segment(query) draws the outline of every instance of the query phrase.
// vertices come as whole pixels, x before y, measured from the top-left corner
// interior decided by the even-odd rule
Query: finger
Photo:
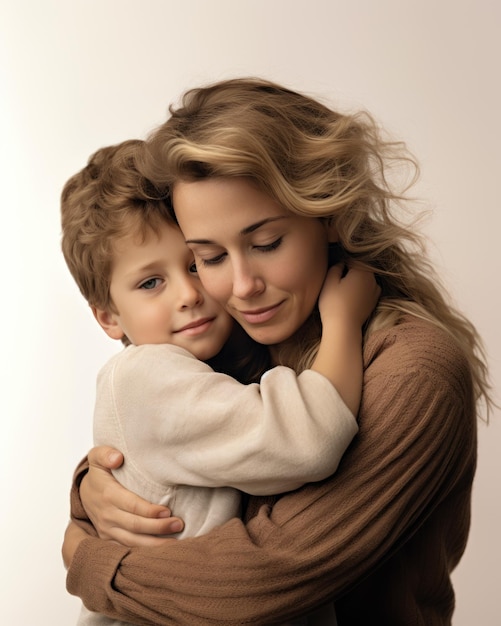
[[[146,519],[163,519],[170,518],[171,512],[168,507],[150,502],[131,492],[124,488],[119,489],[119,485],[113,484],[113,490],[110,490],[110,497],[109,501],[111,505],[115,505],[127,515],[133,518]],[[107,494],[103,493],[103,500],[108,502]]]
[[[159,542],[153,540],[163,539],[166,536],[173,535],[182,531],[184,527],[182,520],[173,517],[167,518],[152,519],[148,518],[139,518],[126,513],[118,518],[114,525],[110,525],[106,533],[100,534],[101,538],[113,540],[128,546],[139,545],[155,545]]]
[[[152,519],[150,518],[143,518],[133,517],[130,521],[130,527],[128,524],[123,528],[135,535],[151,535],[155,536],[162,535],[171,535],[182,531],[184,527],[184,524],[181,519],[174,517]]]
[[[334,266],[330,267],[328,271],[328,275],[331,275],[340,277],[342,274],[344,270],[345,264],[343,263],[339,263]]]
[[[121,466],[123,462],[123,455],[117,450],[109,446],[98,446],[91,449],[88,455],[89,464],[106,469],[115,469]]]
[[[331,283],[335,283],[340,281],[342,277],[344,269],[344,265],[341,263],[329,268],[328,273],[327,271],[325,282]]]
[[[179,532],[180,528],[169,530],[174,525],[176,520],[180,522],[179,518],[173,518],[170,509],[165,506],[151,503],[126,489],[117,483],[113,483],[111,488],[105,488],[102,494],[102,505],[100,509],[102,520],[101,526],[108,528],[119,526],[130,532],[149,534],[160,534],[172,532]]]
[[[343,278],[343,280],[356,282],[370,286],[377,284],[374,273],[369,269],[357,267],[349,267],[347,274]]]

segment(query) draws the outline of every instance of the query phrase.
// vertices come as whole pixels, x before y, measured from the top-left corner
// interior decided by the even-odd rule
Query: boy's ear
[[[119,340],[123,338],[125,334],[122,329],[118,322],[115,318],[115,315],[105,310],[100,309],[92,305],[91,304],[91,309],[95,318],[99,324],[110,338]]]

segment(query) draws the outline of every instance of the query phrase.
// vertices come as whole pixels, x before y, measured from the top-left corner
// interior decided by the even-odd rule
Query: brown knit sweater
[[[269,624],[286,621],[332,598],[335,602],[339,626],[371,625],[434,626],[450,624],[455,600],[449,576],[464,551],[469,528],[471,490],[476,460],[476,421],[469,365],[451,337],[425,322],[410,318],[392,329],[373,333],[366,342],[364,390],[359,417],[360,430],[333,477],[275,499],[250,498],[246,523],[236,519],[202,537],[171,542],[161,548],[127,548],[91,537],[80,544],[67,575],[67,591],[81,597],[88,608],[132,623],[192,625]],[[77,469],[72,495],[72,517],[82,525],[87,522],[76,488],[84,465]]]

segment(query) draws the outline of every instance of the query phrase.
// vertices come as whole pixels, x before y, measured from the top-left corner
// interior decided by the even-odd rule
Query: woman
[[[251,337],[268,346],[274,362],[306,368],[318,343],[319,325],[315,304],[327,265],[327,251],[318,241],[334,243],[353,263],[376,272],[382,287],[381,303],[365,333],[363,398],[359,416],[360,431],[334,477],[275,499],[250,498],[244,522],[234,520],[202,538],[164,543],[145,535],[173,531],[175,520],[156,517],[169,514],[122,491],[101,467],[92,468],[81,485],[85,509],[102,536],[140,547],[130,548],[90,536],[71,524],[62,551],[69,567],[67,587],[93,609],[134,622],[153,624],[231,624],[284,622],[333,599],[339,624],[450,624],[455,599],[449,575],[464,551],[469,530],[471,489],[476,459],[476,403],[483,398],[489,403],[487,376],[478,335],[468,321],[445,301],[414,231],[400,224],[391,212],[400,198],[387,181],[388,165],[407,158],[401,145],[384,141],[369,115],[341,115],[305,96],[261,80],[231,80],[187,93],[182,104],[149,140],[151,157],[143,170],[161,189],[168,190],[181,229],[196,258],[199,274],[207,291],[227,308]],[[83,528],[89,520],[79,501],[77,487],[82,474],[78,471],[73,494],[73,514]],[[97,466],[112,467],[106,450],[95,450],[89,459]]]

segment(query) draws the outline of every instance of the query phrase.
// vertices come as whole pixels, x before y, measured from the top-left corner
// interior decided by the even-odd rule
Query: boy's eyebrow
[[[244,236],[253,232],[257,230],[264,225],[284,219],[288,219],[288,216],[278,216],[276,217],[266,218],[248,226],[243,229],[239,232],[239,235]],[[211,240],[205,239],[187,239],[184,241],[188,244],[214,244],[215,242]]]
[[[134,277],[139,274],[143,274],[149,272],[154,272],[158,267],[158,262],[154,261],[153,262],[147,263],[143,265],[135,267],[125,274],[123,275],[126,277]]]

